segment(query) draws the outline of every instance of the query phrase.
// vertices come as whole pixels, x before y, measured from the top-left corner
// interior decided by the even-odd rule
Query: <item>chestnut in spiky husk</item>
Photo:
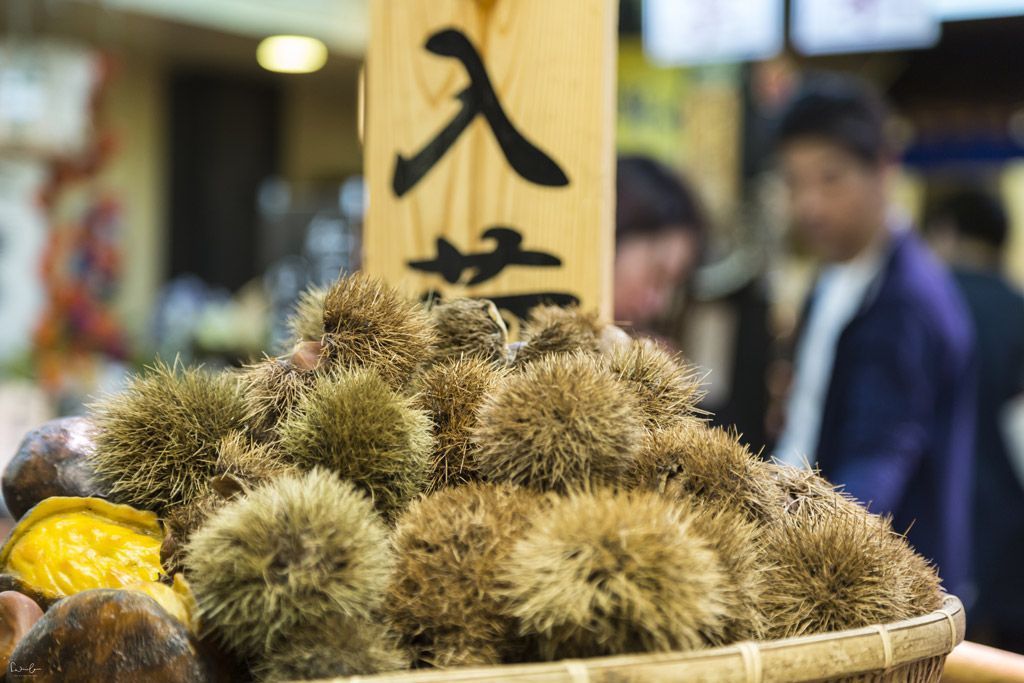
[[[234,490],[238,490],[260,484],[282,475],[294,472],[296,468],[282,456],[277,445],[257,442],[248,437],[242,432],[234,432],[223,438],[219,445],[215,480],[229,478],[235,482]],[[233,492],[215,482],[214,487],[225,497],[230,497]]]
[[[286,324],[294,339],[305,341],[319,341],[324,333],[324,304],[329,290],[325,287],[320,287],[313,285],[300,293],[293,312],[287,319]]]
[[[333,619],[370,620],[380,606],[393,564],[386,528],[364,494],[329,471],[318,468],[306,473],[281,476],[232,500],[213,513],[192,536],[185,550],[185,570],[196,598],[202,622],[218,640],[239,655],[259,658],[269,648]]]
[[[520,633],[535,641],[539,657],[544,660],[699,648],[722,640],[729,594],[723,587],[729,579],[711,543],[698,532],[685,508],[659,495],[646,492],[612,493],[606,490],[585,494],[574,494],[554,502],[550,510],[534,518],[534,525],[516,545],[502,571],[510,612],[520,623]]]
[[[366,675],[409,668],[408,658],[397,645],[395,636],[379,624],[369,621],[331,618],[316,627],[300,631],[274,646],[260,657],[254,668],[256,678],[267,683],[298,680],[316,680]]]
[[[539,490],[561,492],[601,485],[615,485],[631,470],[643,436],[643,428],[635,397],[597,358],[582,354],[554,354],[535,361],[500,384],[481,406],[473,440],[477,447],[477,463],[485,479],[496,482],[508,482]]]
[[[209,516],[223,505],[226,501],[218,492],[212,490],[186,504],[171,507],[163,516],[165,536],[160,548],[160,561],[165,574],[170,575],[184,571],[184,548],[193,533],[199,529]]]
[[[440,491],[416,502],[400,517],[393,539],[398,562],[385,605],[388,617],[417,664],[440,667],[497,664],[518,658],[515,623],[504,611],[505,601],[498,589],[498,574],[528,523],[530,515],[546,505],[544,497],[526,490],[506,485],[473,483]]]
[[[707,634],[712,645],[723,645],[745,640],[754,640],[762,637],[767,627],[760,603],[764,587],[765,575],[761,562],[762,527],[748,520],[742,512],[719,506],[710,507],[686,500],[692,513],[692,522],[694,530],[707,540],[718,556],[726,579],[721,586],[727,608],[722,612],[723,621],[721,634]]]
[[[166,535],[161,548],[161,561],[167,574],[171,575],[182,570],[182,550],[192,534],[201,526],[208,516],[218,509],[228,500],[250,488],[285,474],[295,472],[296,468],[283,460],[272,445],[253,442],[243,432],[235,432],[222,439],[218,449],[218,457],[214,475],[210,481],[210,490],[186,504],[169,507],[164,518]]]
[[[637,339],[628,345],[615,348],[607,355],[609,368],[631,388],[638,398],[646,427],[651,431],[668,428],[682,421],[695,420],[700,413],[697,405],[702,396],[700,375],[692,368],[651,341]]]
[[[277,446],[285,459],[302,469],[320,466],[331,469],[369,493],[374,503],[385,517],[391,520],[417,495],[426,488],[433,441],[430,416],[415,406],[413,399],[396,392],[372,369],[354,369],[318,375],[312,389],[303,395],[295,409],[278,426],[279,441]]]
[[[640,488],[657,491],[673,498],[692,497],[700,504],[739,510],[751,521],[763,522],[777,515],[776,508],[780,499],[778,484],[763,462],[752,455],[734,433],[696,421],[689,421],[649,435],[638,456],[635,480]]]
[[[781,515],[796,514],[808,509],[812,516],[827,516],[841,514],[866,515],[868,511],[853,498],[827,481],[816,471],[782,464],[766,463],[765,469],[772,474],[778,485],[778,490],[781,497],[777,504],[776,512]]]
[[[275,428],[280,420],[294,409],[302,395],[312,387],[316,378],[316,371],[299,367],[287,358],[267,358],[257,364],[245,367],[238,377],[242,387],[248,413],[247,421],[254,433],[264,440],[273,440]]]
[[[597,354],[601,349],[601,336],[604,325],[600,322],[596,312],[582,312],[578,307],[569,307],[565,308],[553,305],[540,305],[531,310],[522,330],[523,343],[517,350],[514,362],[518,367],[554,353],[584,353]]]
[[[441,361],[420,374],[414,383],[416,405],[430,416],[433,424],[434,444],[432,451],[428,491],[481,479],[475,453],[476,448],[472,441],[472,430],[477,425],[479,407],[504,379],[506,372],[485,359],[471,356]]]
[[[395,388],[403,387],[419,367],[429,361],[433,354],[436,335],[427,313],[421,304],[402,296],[397,290],[378,279],[360,272],[340,278],[328,291],[324,300],[324,336],[322,341],[327,362],[342,368],[370,368],[375,370]]]
[[[233,376],[225,374],[210,374],[199,368],[172,367],[159,361],[144,373],[133,378],[124,392],[107,396],[90,407],[96,447],[89,458],[98,478],[108,486],[110,499],[162,513],[172,506],[187,504],[209,491],[209,479],[214,475],[221,438],[245,428],[247,410],[240,387]]]
[[[797,636],[856,628],[906,619],[938,609],[942,601],[938,578],[933,569],[911,549],[904,537],[894,534],[885,521],[874,516],[841,514],[819,515],[812,509],[803,509],[767,527],[762,556],[766,579],[761,604],[768,621],[768,636],[775,638]]]
[[[500,365],[505,363],[508,330],[494,303],[485,299],[460,298],[433,305],[430,310],[431,320],[437,335],[437,349],[434,357],[437,362],[472,357]]]

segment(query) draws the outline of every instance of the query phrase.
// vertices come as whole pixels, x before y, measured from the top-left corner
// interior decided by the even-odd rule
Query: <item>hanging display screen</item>
[[[791,40],[800,52],[810,55],[910,49],[931,47],[939,40],[941,25],[932,5],[933,0],[794,0],[792,6]]]
[[[643,32],[644,50],[650,61],[663,65],[682,65],[735,62],[770,58],[782,51],[784,36],[784,3],[780,0],[707,0],[691,1],[669,0],[645,0],[643,7]]]
[[[1024,15],[1024,0],[933,0],[936,12],[942,20],[978,19],[1017,15]]]

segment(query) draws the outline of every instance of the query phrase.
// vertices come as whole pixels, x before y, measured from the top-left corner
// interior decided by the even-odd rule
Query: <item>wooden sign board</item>
[[[614,228],[614,125],[617,24],[617,0],[373,0],[367,62],[365,167],[370,199],[364,233],[364,268],[416,296],[469,296],[493,299],[512,322],[539,302],[576,303],[610,317]]]

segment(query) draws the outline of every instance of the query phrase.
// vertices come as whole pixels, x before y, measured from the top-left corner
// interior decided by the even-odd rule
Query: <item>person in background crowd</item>
[[[971,639],[1002,648],[1024,653],[1024,488],[1011,460],[1011,451],[1001,426],[1012,400],[1024,392],[1024,298],[1001,274],[1002,253],[1008,234],[1008,221],[1002,206],[996,199],[978,190],[961,190],[939,206],[926,221],[927,233],[939,254],[949,262],[974,322],[978,383],[974,471],[973,568],[978,588],[977,602],[968,620]]]
[[[823,475],[880,514],[892,514],[895,528],[906,531],[915,548],[938,565],[946,589],[969,601],[971,457],[973,452],[975,391],[970,320],[954,282],[916,234],[893,215],[887,198],[892,159],[884,135],[885,107],[877,93],[858,81],[834,74],[810,78],[780,118],[776,140],[794,228],[823,267],[806,304],[797,341],[793,381],[775,457],[787,463],[818,465]]]
[[[616,248],[614,271],[614,308],[615,320],[640,332],[650,332],[653,322],[667,313],[673,303],[673,298],[698,265],[702,251],[707,224],[703,210],[694,192],[669,168],[651,159],[637,156],[627,156],[619,159],[617,167]]]

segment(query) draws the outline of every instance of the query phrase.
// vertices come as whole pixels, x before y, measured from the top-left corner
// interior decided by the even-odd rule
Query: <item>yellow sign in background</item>
[[[666,67],[652,64],[645,55],[639,39],[626,39],[619,44],[617,146],[619,153],[651,156],[674,168],[684,171],[687,180],[694,184],[713,218],[726,225],[734,222],[739,198],[742,110],[740,73],[734,65],[708,65],[696,67]]]
[[[611,275],[614,246],[614,134],[617,2],[611,0],[373,0],[367,65],[365,170],[370,194],[364,238],[364,270],[380,275],[412,295],[492,297],[504,311],[521,316],[526,308],[539,301],[579,302],[583,307],[611,315]]]

